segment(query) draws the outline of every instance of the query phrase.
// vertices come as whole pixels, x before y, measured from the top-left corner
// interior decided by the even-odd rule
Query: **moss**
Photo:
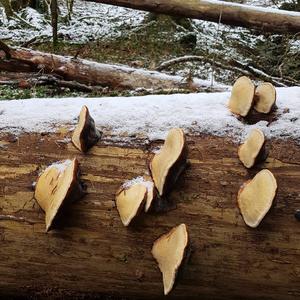
[[[186,43],[181,43],[176,35],[181,29],[176,27],[176,24],[167,17],[160,15],[158,22],[148,22],[133,30],[125,30],[122,28],[123,32],[121,36],[114,39],[91,42],[84,45],[72,44],[66,42],[60,41],[54,50],[50,42],[34,47],[42,51],[53,52],[57,54],[66,55],[66,54],[75,56],[77,53],[79,58],[84,58],[101,62],[127,64],[134,67],[147,68],[152,69],[161,62],[175,56],[179,56],[187,54],[187,48]],[[195,35],[188,40],[193,40],[193,45],[195,42]]]

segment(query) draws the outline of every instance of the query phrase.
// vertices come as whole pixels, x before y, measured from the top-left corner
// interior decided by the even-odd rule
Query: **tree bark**
[[[132,68],[124,66],[119,66],[99,63],[81,59],[77,59],[26,49],[21,48],[17,49],[11,49],[9,52],[11,59],[5,59],[4,53],[0,54],[0,70],[14,72],[38,72],[57,75],[66,80],[73,80],[84,84],[108,86],[120,89],[135,89],[139,88],[156,89],[178,89],[182,88],[193,90],[202,90],[211,88],[206,83],[200,80],[186,81],[182,76],[173,76],[158,72]],[[220,91],[226,89],[221,87],[212,87],[211,90]]]
[[[124,181],[142,175],[148,170],[147,163],[153,154],[149,151],[162,143],[156,141],[149,146],[140,145],[119,147],[113,144],[108,145],[101,141],[86,155],[79,153],[72,145],[58,142],[65,137],[62,129],[61,133],[45,135],[35,134],[22,134],[17,140],[4,134],[0,136],[0,296],[27,296],[52,299],[88,295],[98,296],[102,294],[118,297],[135,297],[139,299],[156,299],[163,295],[161,274],[151,254],[151,248],[154,240],[174,226],[186,222],[192,243],[192,256],[169,299],[297,299],[300,295],[300,223],[293,217],[295,210],[299,207],[300,147],[292,141],[271,140],[269,157],[265,163],[248,172],[237,159],[237,146],[228,139],[209,136],[188,136],[188,143],[190,168],[185,171],[169,199],[177,204],[177,208],[165,214],[146,214],[134,225],[126,228],[122,225],[114,202],[115,192]],[[65,214],[62,228],[45,233],[44,214],[33,198],[32,182],[36,181],[40,169],[56,161],[76,157],[81,164],[82,178],[87,185],[87,196],[71,206]],[[276,204],[257,229],[250,229],[244,223],[236,204],[237,192],[242,183],[253,176],[261,168],[268,168],[274,173],[279,186]]]
[[[300,32],[300,12],[293,12],[275,9],[265,8],[225,2],[221,1],[199,0],[188,0],[186,1],[176,0],[96,0],[84,0],[86,1],[102,3],[126,7],[134,9],[143,10],[157,13],[161,13],[183,17],[198,19],[231,25],[257,29],[263,32],[284,33],[296,33]]]
[[[56,47],[58,42],[58,7],[57,0],[51,0],[50,6],[51,12],[51,17],[52,31],[53,47]]]

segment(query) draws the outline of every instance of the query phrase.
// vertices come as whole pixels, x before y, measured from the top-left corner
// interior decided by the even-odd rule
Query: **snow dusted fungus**
[[[141,176],[140,176],[130,180],[126,181],[122,186],[123,189],[128,189],[134,185],[138,184],[142,184],[143,185],[146,187],[148,192],[152,190],[150,189],[153,189],[154,182],[150,181],[145,180],[145,178]]]
[[[267,137],[282,138],[291,138],[300,141],[300,87],[293,87],[289,88],[277,88],[277,111],[278,119],[269,125],[265,120],[253,125],[248,125],[241,122],[228,110],[227,105],[230,94],[229,92],[188,94],[159,95],[132,97],[94,98],[37,99],[4,101],[0,101],[0,132],[10,132],[16,134],[27,132],[52,132],[63,126],[69,126],[69,130],[73,129],[82,106],[87,105],[92,116],[95,120],[97,127],[104,133],[103,138],[108,138],[117,141],[127,142],[136,137],[147,140],[164,139],[167,133],[171,128],[180,127],[187,133],[192,132],[196,134],[205,133],[220,136],[227,136],[236,141],[243,140],[252,128],[260,128]]]
[[[42,173],[46,172],[48,169],[52,168],[56,168],[58,171],[60,175],[58,176],[61,176],[67,167],[71,165],[72,161],[68,159],[68,160],[61,161],[55,162],[46,168]]]

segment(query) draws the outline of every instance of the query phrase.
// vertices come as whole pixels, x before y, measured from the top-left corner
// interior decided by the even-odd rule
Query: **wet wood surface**
[[[37,297],[68,298],[103,295],[151,299],[163,298],[163,291],[161,274],[151,254],[151,248],[155,239],[176,225],[183,223],[187,224],[192,244],[192,255],[177,285],[168,298],[173,299],[193,298],[198,299],[298,299],[300,295],[300,224],[294,217],[294,211],[300,207],[300,147],[292,141],[268,141],[269,157],[266,162],[249,171],[244,168],[237,158],[237,145],[227,139],[208,136],[188,137],[189,160],[190,165],[169,197],[177,204],[176,209],[163,214],[143,214],[135,225],[127,228],[122,225],[115,206],[114,195],[120,185],[126,180],[143,175],[147,172],[147,163],[153,154],[151,150],[162,142],[132,147],[108,145],[101,142],[84,156],[69,143],[59,143],[60,135],[25,134],[16,139],[6,135],[0,136],[0,296],[32,295]],[[45,233],[44,214],[33,198],[32,184],[42,169],[53,162],[77,156],[80,163],[83,179],[88,189],[88,195],[72,205],[65,215],[61,228]],[[248,228],[244,223],[236,204],[236,196],[241,183],[254,176],[261,168],[269,168],[274,174],[278,183],[278,194],[275,205],[257,229]]]

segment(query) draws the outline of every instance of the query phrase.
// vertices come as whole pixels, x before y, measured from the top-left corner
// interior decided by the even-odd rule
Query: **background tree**
[[[51,0],[50,9],[51,7],[51,15],[52,33],[53,43],[53,47],[55,47],[57,46],[58,38],[58,5],[57,0]]]

